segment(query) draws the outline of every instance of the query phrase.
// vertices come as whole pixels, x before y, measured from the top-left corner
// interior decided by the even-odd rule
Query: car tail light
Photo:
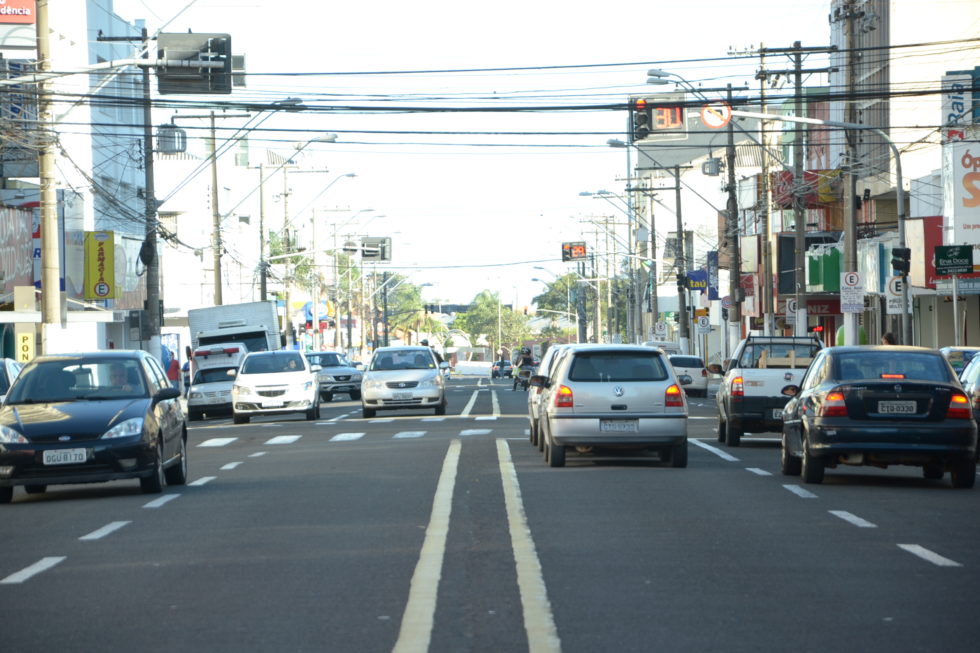
[[[969,400],[963,392],[955,391],[951,397],[950,404],[947,411],[947,419],[972,419],[972,412]]]
[[[706,368],[702,368],[701,371],[701,376],[703,377],[707,377],[708,375]]]
[[[731,383],[730,396],[733,397],[744,397],[744,384],[742,376],[737,376],[732,379]]]
[[[906,378],[905,374],[897,373],[882,373],[879,378],[886,379],[902,379]]]
[[[683,407],[684,403],[684,398],[680,387],[676,384],[673,384],[667,388],[665,394],[665,407]]]
[[[555,399],[555,407],[566,407],[570,408],[573,407],[573,393],[570,387],[563,385],[558,388]]]
[[[832,391],[826,395],[825,399],[820,408],[818,415],[821,417],[846,417],[848,414],[843,393],[838,391]]]

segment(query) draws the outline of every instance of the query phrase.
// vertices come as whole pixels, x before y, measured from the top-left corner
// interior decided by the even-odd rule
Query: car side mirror
[[[549,387],[548,381],[548,377],[541,375],[531,375],[528,382],[530,386],[545,388]]]
[[[781,393],[786,396],[793,397],[797,396],[800,391],[800,387],[796,385],[792,384],[786,386],[782,388]]]
[[[443,370],[448,369],[449,369],[450,365],[447,361],[443,361],[439,363],[439,368]]]
[[[716,363],[710,363],[706,368],[710,373],[717,374],[723,374],[723,370],[722,366]]]
[[[181,392],[178,388],[168,387],[157,391],[153,398],[156,402],[171,399],[176,399],[182,396]]]
[[[226,373],[228,377],[235,378],[237,375],[238,371],[237,367],[236,369],[228,369]]]
[[[313,372],[317,372],[321,370],[322,366],[320,365],[315,364],[311,365],[311,371]]]
[[[684,374],[678,376],[678,382],[682,385],[688,385],[693,383],[693,378],[689,375]]]

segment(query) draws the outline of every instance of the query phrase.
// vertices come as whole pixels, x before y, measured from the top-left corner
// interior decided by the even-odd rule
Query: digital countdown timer
[[[568,261],[586,259],[587,255],[586,243],[583,240],[578,242],[566,242],[562,244],[562,261],[564,262]]]
[[[680,106],[655,106],[650,108],[651,114],[651,118],[650,125],[651,131],[676,131],[685,129],[685,116],[684,107]]]

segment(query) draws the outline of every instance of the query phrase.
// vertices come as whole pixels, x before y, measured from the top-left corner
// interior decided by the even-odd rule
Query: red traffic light
[[[824,332],[824,326],[822,325],[817,325],[809,327],[809,331],[815,333],[820,333]]]
[[[647,109],[647,100],[643,98],[640,98],[636,100],[635,99],[634,108],[641,111]]]

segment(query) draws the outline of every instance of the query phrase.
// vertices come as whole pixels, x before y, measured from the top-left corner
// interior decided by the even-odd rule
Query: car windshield
[[[268,354],[247,357],[242,365],[241,374],[259,374],[303,371],[305,367],[300,354],[292,352]]]
[[[675,367],[695,368],[699,368],[704,366],[703,362],[698,357],[680,356],[673,356],[669,358],[671,362]]]
[[[379,352],[372,361],[371,371],[383,371],[413,369],[432,369],[436,367],[432,355],[424,350],[410,350],[406,351],[397,351]]]
[[[104,358],[87,358],[71,357],[38,362],[25,368],[5,401],[7,404],[40,403],[149,396],[138,359]]]
[[[869,351],[840,353],[837,357],[837,380],[878,379],[903,379],[948,382],[952,380],[948,368],[942,357],[937,354],[910,352]]]
[[[307,357],[311,364],[319,365],[322,367],[336,367],[349,365],[339,354],[333,353],[324,353],[320,354],[308,354]]]
[[[230,382],[233,378],[227,373],[231,370],[237,369],[234,367],[217,367],[213,368],[198,370],[193,380],[193,384],[197,384],[221,382]]]
[[[644,352],[625,351],[621,352],[589,352],[576,354],[569,373],[569,380],[587,382],[638,381],[662,381],[669,378],[663,359],[660,355],[652,351],[648,353]]]
[[[746,345],[738,361],[738,368],[792,368],[807,367],[819,350],[819,346],[815,344],[803,343],[752,343]]]

